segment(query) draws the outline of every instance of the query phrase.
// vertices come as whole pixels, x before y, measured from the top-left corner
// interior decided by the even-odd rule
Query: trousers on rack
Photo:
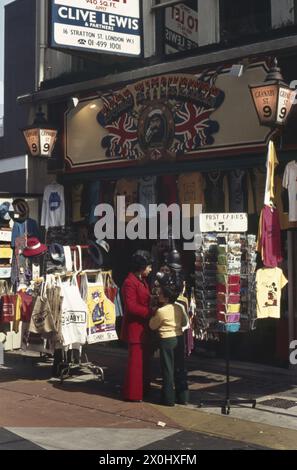
[[[185,353],[184,336],[160,339],[160,357],[162,376],[163,381],[161,399],[161,403],[165,405],[172,406],[176,403],[183,404],[187,403],[188,399],[188,394],[187,375],[185,367]]]
[[[150,347],[148,344],[136,343],[129,343],[128,348],[128,362],[124,381],[123,392],[123,396],[124,400],[141,401],[145,393],[149,391],[150,383]]]

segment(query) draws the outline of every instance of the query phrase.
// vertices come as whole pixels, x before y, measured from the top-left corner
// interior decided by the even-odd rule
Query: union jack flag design
[[[123,113],[116,121],[109,125],[106,125],[105,128],[109,133],[109,135],[102,139],[102,144],[103,148],[106,148],[106,156],[110,158],[139,159],[139,149],[136,147],[138,143],[137,134],[137,126],[135,125],[135,121],[132,115],[127,113]]]
[[[173,150],[178,153],[187,153],[198,149],[204,146],[213,144],[214,140],[212,134],[218,132],[219,126],[217,122],[210,120],[210,116],[214,109],[215,108],[207,109],[203,107],[195,104],[193,102],[187,101],[182,104],[176,111],[175,116],[175,141],[173,145],[174,149]]]

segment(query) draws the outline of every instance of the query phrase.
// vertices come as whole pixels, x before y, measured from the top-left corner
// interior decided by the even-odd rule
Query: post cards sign
[[[91,52],[110,53],[122,55],[141,56],[141,47],[142,27],[140,13],[140,0],[51,0],[51,46],[58,48],[77,49]]]

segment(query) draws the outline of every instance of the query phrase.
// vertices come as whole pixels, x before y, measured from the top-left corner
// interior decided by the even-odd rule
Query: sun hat
[[[65,264],[65,255],[64,248],[61,244],[57,243],[52,243],[49,247],[49,253],[52,261],[56,264],[61,264],[61,265]]]
[[[17,222],[23,222],[28,219],[29,215],[29,207],[27,202],[23,199],[16,199],[12,202],[12,206],[13,210],[10,214],[12,219]]]
[[[27,245],[25,249],[23,251],[23,255],[26,257],[32,257],[37,256],[43,254],[47,251],[47,249],[46,245],[40,243],[40,241],[35,237],[29,237],[27,241]]]

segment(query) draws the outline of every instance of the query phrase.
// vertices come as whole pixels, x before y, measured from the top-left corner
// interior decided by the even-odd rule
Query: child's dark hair
[[[174,274],[164,274],[163,276],[159,276],[158,280],[160,287],[165,298],[169,298],[168,299],[171,304],[175,303],[181,293],[183,289],[183,284],[182,280],[178,274]]]

